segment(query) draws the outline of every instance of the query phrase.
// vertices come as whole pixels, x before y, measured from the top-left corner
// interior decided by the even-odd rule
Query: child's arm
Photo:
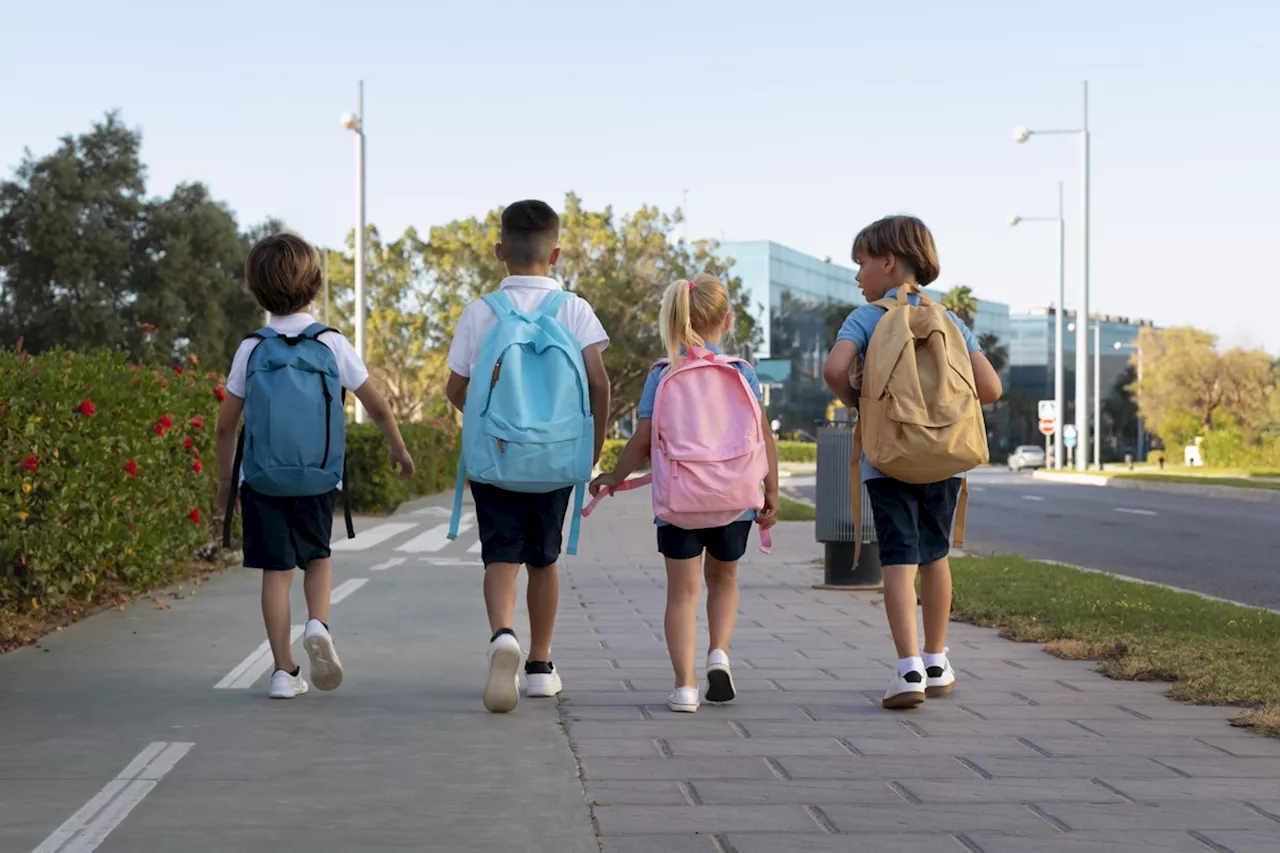
[[[587,375],[591,410],[595,431],[593,464],[599,461],[607,432],[611,393],[610,382],[602,356],[602,348],[598,345],[593,345],[581,350]]]
[[[998,374],[984,354],[980,351],[974,350],[970,354],[976,389],[980,402],[985,405],[999,400],[1003,393],[1002,383]]]
[[[857,346],[852,340],[840,339],[835,343],[826,360],[823,372],[824,381],[835,396],[845,405],[850,408],[857,408],[857,395],[850,383],[850,369],[859,352]]]
[[[371,380],[367,380],[353,392],[373,421],[390,445],[390,459],[393,470],[398,466],[401,479],[408,480],[413,476],[415,469],[414,462],[406,447],[392,412],[385,399],[376,388]]]
[[[761,422],[765,439],[769,470],[764,483],[765,487],[765,500],[764,507],[757,518],[757,522],[764,530],[776,525],[779,503],[779,476],[777,452],[775,439],[767,419],[767,414],[761,409]]]
[[[451,372],[446,385],[446,398],[460,411],[464,411],[470,379],[452,371]]]
[[[233,485],[237,426],[238,428],[243,408],[244,399],[227,392],[221,403],[215,433],[215,439],[217,459],[218,481],[214,509],[215,516],[220,517],[226,512]]]
[[[592,495],[596,495],[602,488],[615,486],[624,482],[639,466],[643,461],[649,457],[652,425],[651,418],[638,419],[636,429],[623,450],[613,471],[603,473],[592,481],[589,488]]]

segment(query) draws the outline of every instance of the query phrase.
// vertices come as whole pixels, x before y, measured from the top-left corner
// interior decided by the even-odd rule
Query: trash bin
[[[855,533],[851,497],[851,468],[853,452],[853,423],[831,421],[819,426],[817,432],[816,519],[815,534],[817,541],[824,543],[824,579],[818,588],[864,590],[881,588],[883,576],[870,502],[865,486],[862,486],[862,549],[855,567]]]

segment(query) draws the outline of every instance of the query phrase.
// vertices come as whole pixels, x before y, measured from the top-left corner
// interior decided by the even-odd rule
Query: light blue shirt
[[[637,409],[637,418],[642,419],[652,419],[658,385],[667,368],[657,364],[648,374]],[[758,401],[763,401],[763,392],[754,370],[748,363],[738,363],[733,365],[747,381]],[[756,516],[756,510],[748,510],[737,521],[754,520]],[[707,344],[705,348],[717,354],[722,354],[723,350],[717,345]],[[668,523],[656,518],[655,523],[659,526],[664,526]]]
[[[877,324],[888,311],[884,307],[868,304],[859,307],[849,314],[838,332],[837,340],[851,341],[856,347],[859,355],[865,355],[869,342]],[[954,312],[948,310],[947,314],[954,322],[961,332],[967,349],[970,353],[980,350],[978,341],[972,332]],[[863,482],[872,479],[886,477],[883,473],[869,464],[864,452],[860,458],[861,475]],[[909,294],[908,300],[911,305],[921,304],[919,294]],[[894,287],[885,294],[885,298],[895,297],[899,288]]]

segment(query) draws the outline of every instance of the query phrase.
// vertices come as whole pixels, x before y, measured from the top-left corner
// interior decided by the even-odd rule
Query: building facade
[[[727,242],[717,250],[721,260],[732,260],[731,274],[740,278],[763,334],[757,357],[757,371],[766,390],[766,403],[770,418],[781,422],[781,430],[813,434],[816,423],[824,419],[833,399],[822,378],[823,363],[843,321],[853,309],[865,303],[851,267],[802,253],[771,241]],[[977,334],[992,333],[1007,345],[1011,334],[1009,307],[1002,303],[979,300],[972,330]],[[932,286],[925,292],[941,300],[942,290]]]

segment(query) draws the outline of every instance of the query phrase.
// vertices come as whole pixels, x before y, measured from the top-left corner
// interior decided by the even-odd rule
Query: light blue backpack
[[[514,492],[543,493],[574,485],[577,489],[567,553],[575,555],[585,489],[593,468],[594,430],[586,372],[579,342],[556,318],[569,293],[551,291],[532,314],[518,310],[505,292],[500,291],[482,297],[499,319],[485,340],[468,389],[464,413],[462,446],[449,539],[457,538],[466,478]]]
[[[232,474],[234,483],[243,470],[244,484],[263,495],[286,497],[320,496],[336,490],[344,475],[345,451],[345,391],[341,385],[338,363],[333,351],[318,339],[321,334],[335,330],[316,322],[294,337],[284,336],[270,328],[263,328],[245,338],[260,340],[247,360],[243,425],[240,431]],[[237,488],[233,490],[224,520],[224,545],[230,548],[230,525]],[[345,510],[349,536],[354,536],[349,509]]]

